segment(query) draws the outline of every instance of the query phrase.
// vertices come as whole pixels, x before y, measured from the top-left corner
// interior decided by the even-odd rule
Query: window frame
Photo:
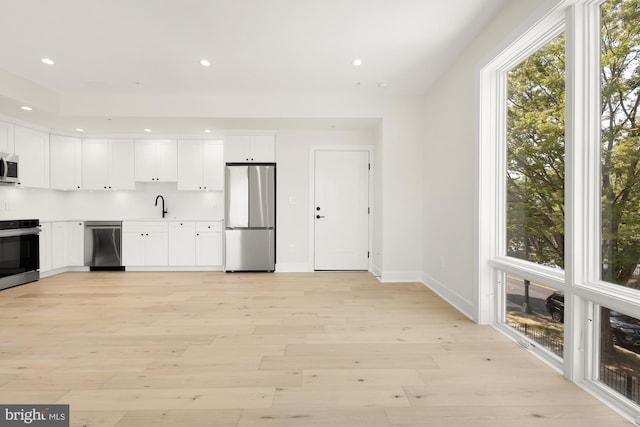
[[[606,402],[630,419],[640,416],[639,406],[622,398],[599,381],[600,347],[600,305],[640,318],[640,291],[601,280],[601,183],[600,38],[600,7],[607,0],[550,0],[516,32],[497,54],[483,62],[477,69],[477,138],[476,237],[474,279],[475,283],[476,319],[479,323],[492,325],[517,341],[519,334],[503,325],[505,301],[502,274],[511,273],[565,292],[565,321],[564,360],[559,363],[539,352],[534,352],[545,361],[562,372],[565,377]],[[530,262],[506,256],[506,135],[506,80],[508,71],[563,31],[565,32],[566,58],[565,215],[565,268],[563,272]]]

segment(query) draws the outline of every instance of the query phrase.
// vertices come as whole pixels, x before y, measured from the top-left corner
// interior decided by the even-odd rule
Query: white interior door
[[[314,270],[368,270],[369,200],[369,151],[315,151],[314,224]]]

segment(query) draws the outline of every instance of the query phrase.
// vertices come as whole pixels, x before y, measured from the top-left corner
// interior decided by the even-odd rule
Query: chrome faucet
[[[165,218],[166,213],[167,215],[167,211],[165,208],[165,201],[163,196],[162,195],[158,195],[156,198],[155,202],[155,206],[158,206],[158,199],[161,199],[162,201],[162,218]]]

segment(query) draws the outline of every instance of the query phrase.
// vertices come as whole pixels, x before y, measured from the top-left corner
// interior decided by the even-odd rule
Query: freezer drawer
[[[275,267],[275,230],[271,229],[225,229],[225,271],[229,272],[238,271],[274,271]]]

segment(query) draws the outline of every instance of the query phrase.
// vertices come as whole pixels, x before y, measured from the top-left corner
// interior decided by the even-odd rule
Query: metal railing
[[[622,373],[601,364],[600,369],[600,376],[599,381],[629,399],[635,403],[640,405],[640,379],[636,376],[626,373]],[[510,321],[508,325],[558,356],[563,358],[563,340],[557,339],[549,336],[537,328],[528,325]]]
[[[638,404],[640,404],[640,383],[637,377],[627,373],[621,373],[611,369],[608,366],[600,365],[600,381],[612,389]]]
[[[564,350],[563,340],[551,337],[540,330],[527,324],[522,324],[510,321],[508,325],[526,336],[561,358],[563,357],[563,348]]]

